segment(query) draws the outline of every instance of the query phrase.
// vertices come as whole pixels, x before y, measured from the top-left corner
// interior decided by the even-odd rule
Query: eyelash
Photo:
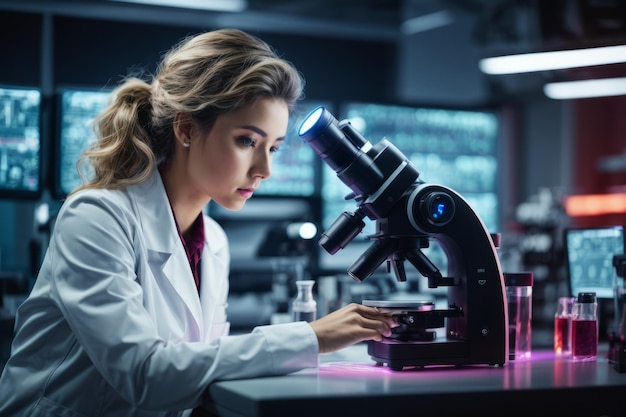
[[[257,142],[253,139],[249,137],[245,136],[242,136],[238,138],[238,139],[241,144],[246,147],[255,147]],[[269,149],[271,153],[275,153],[279,151],[279,147],[273,147]]]

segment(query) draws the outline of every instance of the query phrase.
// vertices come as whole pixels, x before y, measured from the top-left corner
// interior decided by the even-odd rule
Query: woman
[[[282,374],[317,365],[318,353],[331,352],[364,340],[379,340],[397,326],[392,317],[355,303],[311,323],[301,322],[256,327],[250,334],[229,336],[225,308],[227,299],[229,254],[226,236],[216,222],[201,213],[211,199],[228,209],[239,210],[261,182],[270,176],[271,158],[285,138],[290,111],[302,92],[302,80],[293,66],[278,57],[266,43],[243,32],[227,28],[187,38],[166,54],[151,84],[131,77],[118,87],[110,105],[97,119],[98,142],[84,155],[93,167],[94,179],[70,194],[59,213],[47,253],[31,294],[18,311],[12,353],[0,379],[0,416],[171,416],[189,415],[213,380]]]

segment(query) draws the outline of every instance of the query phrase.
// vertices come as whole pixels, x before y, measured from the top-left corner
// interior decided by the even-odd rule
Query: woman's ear
[[[190,115],[186,113],[177,113],[174,120],[173,128],[176,139],[183,147],[188,148],[190,145],[193,131],[194,127],[194,122]]]

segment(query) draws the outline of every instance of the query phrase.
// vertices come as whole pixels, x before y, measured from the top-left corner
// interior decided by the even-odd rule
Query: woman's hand
[[[320,353],[327,353],[336,351],[356,343],[367,340],[374,340],[378,341],[382,340],[383,336],[390,337],[392,329],[398,326],[396,319],[391,314],[381,312],[374,307],[365,306],[360,304],[352,303],[321,318],[310,323],[318,339]]]

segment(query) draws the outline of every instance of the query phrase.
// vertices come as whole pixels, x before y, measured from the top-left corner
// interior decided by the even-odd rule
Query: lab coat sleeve
[[[51,244],[54,281],[51,285],[52,297],[58,305],[81,346],[104,379],[128,402],[142,408],[177,410],[190,408],[200,404],[202,395],[210,382],[216,380],[282,374],[317,365],[318,346],[316,337],[310,326],[305,322],[257,328],[249,335],[221,337],[211,343],[193,342],[173,342],[160,338],[153,322],[143,305],[142,288],[137,279],[137,270],[141,253],[140,229],[128,202],[119,201],[107,194],[78,195],[67,201],[55,224],[55,236]]]

